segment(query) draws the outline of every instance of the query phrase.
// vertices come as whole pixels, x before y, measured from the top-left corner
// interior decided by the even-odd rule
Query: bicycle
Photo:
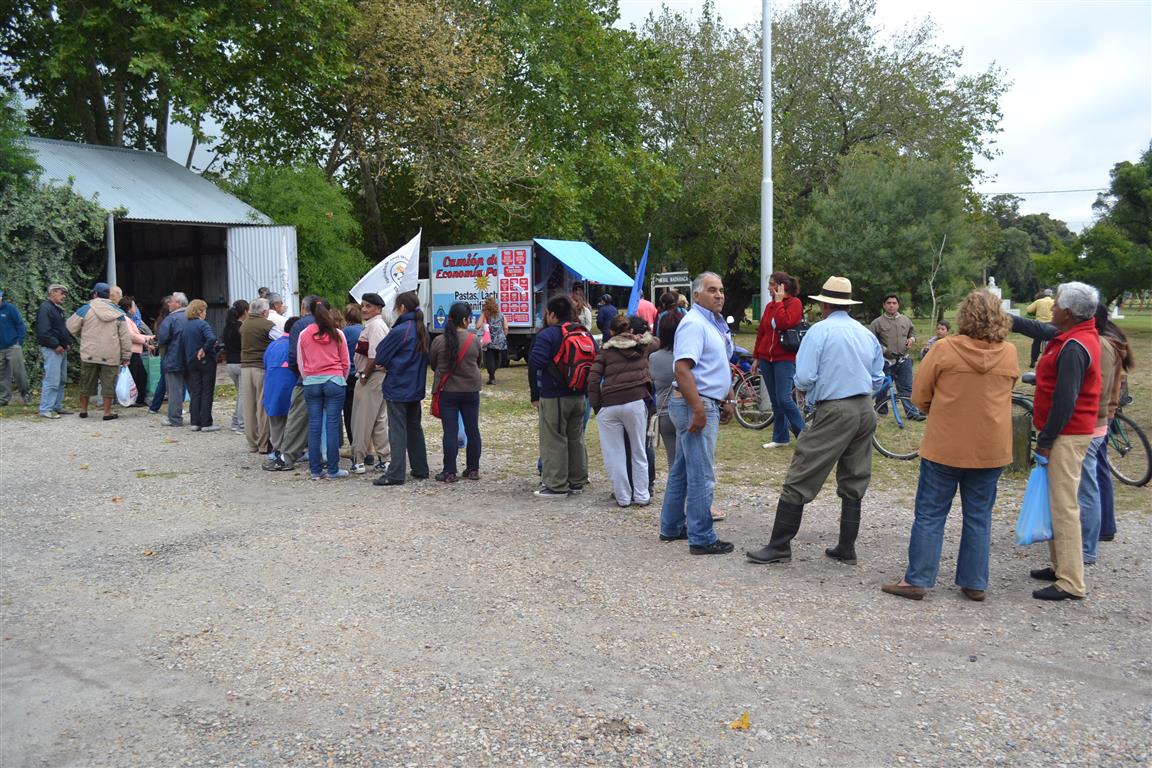
[[[736,402],[735,409],[735,418],[742,427],[757,430],[764,429],[772,423],[773,415],[765,397],[762,377],[758,370],[752,369],[746,372],[734,362],[729,362],[732,375],[732,388]]]
[[[1152,478],[1152,448],[1143,430],[1129,417],[1123,414],[1123,407],[1133,401],[1125,383],[1122,388],[1120,401],[1107,433],[1108,460],[1109,472],[1123,484],[1138,487],[1146,485]],[[1013,392],[1013,414],[1026,413],[1030,427],[1028,431],[1028,455],[1031,456],[1031,448],[1035,440],[1035,429],[1032,425],[1033,399],[1025,393]],[[1035,385],[1035,373],[1026,373],[1021,379],[1023,383]]]
[[[924,417],[917,419],[901,415],[900,400],[892,376],[885,374],[884,380],[875,396],[876,428],[872,438],[872,445],[881,454],[889,458],[901,460],[910,460],[917,457],[920,443],[925,431],[926,421]]]

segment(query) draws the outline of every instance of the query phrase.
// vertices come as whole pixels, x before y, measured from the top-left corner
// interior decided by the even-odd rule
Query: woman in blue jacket
[[[179,341],[184,369],[184,378],[190,394],[190,405],[189,412],[192,431],[216,432],[221,428],[213,424],[212,413],[219,343],[211,325],[205,320],[207,305],[203,300],[198,299],[191,302],[185,312],[186,320]]]
[[[397,319],[391,330],[378,345],[375,360],[376,367],[385,370],[387,374],[382,385],[382,392],[388,408],[391,458],[388,468],[373,484],[382,486],[399,485],[405,483],[406,467],[405,456],[412,465],[412,478],[427,480],[429,473],[424,434],[421,423],[422,401],[425,395],[429,347],[428,334],[417,294],[413,291],[397,295],[394,309]]]

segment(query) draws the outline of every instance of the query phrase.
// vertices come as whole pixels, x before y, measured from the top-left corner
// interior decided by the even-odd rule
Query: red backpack
[[[569,322],[561,325],[562,338],[559,349],[552,359],[551,374],[569,389],[578,392],[586,392],[590,370],[596,358],[596,348],[594,340],[587,328],[578,323]]]

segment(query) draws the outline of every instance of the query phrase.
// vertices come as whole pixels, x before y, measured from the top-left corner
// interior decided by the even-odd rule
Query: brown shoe
[[[970,600],[977,602],[982,602],[986,599],[986,594],[984,590],[979,590],[961,587],[961,591],[964,596]]]
[[[928,590],[924,588],[896,583],[882,585],[882,591],[886,593],[914,600],[922,600]]]

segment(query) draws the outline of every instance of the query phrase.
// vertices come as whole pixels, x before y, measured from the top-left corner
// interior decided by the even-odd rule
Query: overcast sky
[[[981,167],[990,175],[978,188],[980,192],[1021,194],[1023,213],[1048,212],[1077,231],[1091,222],[1096,191],[1043,194],[1036,193],[1107,187],[1111,167],[1122,160],[1136,161],[1152,140],[1152,0],[877,0],[877,27],[894,31],[926,15],[937,24],[937,41],[964,51],[964,73],[978,73],[995,62],[1011,85],[1001,101],[1002,131],[995,138],[1001,154]],[[621,25],[641,25],[649,13],[663,5],[685,14],[698,14],[704,0],[620,0]],[[760,22],[762,3],[755,0],[715,0],[718,15],[731,27]],[[777,0],[776,8],[788,4]]]

